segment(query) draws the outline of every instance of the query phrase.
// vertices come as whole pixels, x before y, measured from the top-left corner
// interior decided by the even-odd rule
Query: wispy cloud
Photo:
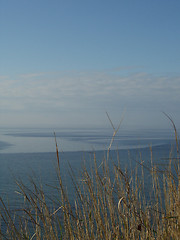
[[[35,73],[23,74],[18,77],[22,78],[32,78],[42,76],[46,73],[41,72],[43,73]]]
[[[0,80],[8,79],[9,77],[10,76],[4,75],[0,75]]]
[[[178,109],[180,102],[180,76],[157,76],[148,74],[144,72],[125,74],[121,75],[121,72],[114,74],[115,71],[89,72],[82,71],[80,72],[73,71],[69,72],[41,73],[36,73],[17,76],[14,78],[0,77],[0,110],[34,113],[43,112],[44,114],[49,112],[68,111],[72,113],[75,111],[84,112],[90,109],[96,111],[109,108],[116,111],[119,106],[136,109],[137,108],[158,108],[164,111],[164,106],[166,107]]]
[[[109,98],[112,99],[138,99],[144,101],[149,98],[155,97],[157,99],[168,100],[165,98],[170,97],[169,102],[172,99],[180,100],[180,77],[153,76],[143,72],[122,76],[104,72],[72,72],[70,73],[54,73],[40,73],[28,74],[23,77],[23,74],[15,79],[1,79],[0,84],[0,90],[1,98],[6,97],[15,100],[19,98],[24,98],[24,103],[28,100],[36,101],[38,100],[43,102],[43,100],[55,102],[59,100],[68,102],[66,104],[72,104],[75,99],[85,100],[90,98],[101,99]]]

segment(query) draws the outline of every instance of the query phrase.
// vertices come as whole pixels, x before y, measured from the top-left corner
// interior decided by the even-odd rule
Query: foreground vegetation
[[[119,160],[113,167],[109,156],[110,148],[109,146],[106,157],[102,160],[101,164],[97,163],[96,154],[94,154],[94,164],[91,169],[83,168],[80,182],[73,174],[73,170],[71,175],[76,193],[72,202],[69,198],[66,187],[63,182],[61,175],[61,163],[58,150],[57,142],[56,142],[58,186],[54,186],[59,195],[59,202],[52,202],[51,206],[47,205],[46,197],[41,186],[37,185],[32,179],[32,189],[28,188],[21,183],[17,183],[19,187],[19,193],[25,198],[23,209],[18,209],[15,214],[11,215],[11,210],[7,207],[1,199],[1,223],[5,226],[0,233],[0,239],[88,239],[114,239],[178,239],[180,235],[180,183],[179,154],[177,133],[175,128],[176,146],[177,157],[174,159],[170,152],[168,166],[160,170],[153,162],[151,158],[151,166],[148,170],[152,178],[148,200],[145,193],[144,178],[144,171],[146,167],[140,159],[139,166],[141,169],[141,176],[138,174],[129,174],[121,168]],[[117,130],[114,129],[114,137]]]

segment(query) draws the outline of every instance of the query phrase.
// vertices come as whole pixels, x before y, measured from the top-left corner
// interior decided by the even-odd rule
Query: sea
[[[85,129],[67,128],[4,128],[0,130],[0,197],[10,209],[18,209],[23,203],[24,199],[18,186],[17,182],[21,182],[28,188],[32,188],[32,179],[41,184],[47,196],[47,201],[50,206],[53,197],[58,197],[55,192],[54,187],[58,184],[57,179],[57,165],[56,142],[59,150],[60,169],[62,176],[64,182],[71,200],[73,201],[75,194],[73,185],[71,179],[72,171],[77,179],[81,179],[81,175],[84,166],[90,169],[93,165],[94,154],[95,152],[97,163],[100,167],[103,159],[107,157],[109,147],[111,146],[109,153],[109,161],[111,167],[119,163],[122,169],[131,172],[140,162],[147,166],[151,165],[151,158],[153,155],[153,161],[161,168],[165,167],[168,163],[170,154],[176,158],[176,146],[174,133],[173,129],[163,130],[144,129],[132,130],[120,129],[117,134],[113,137],[113,130],[108,128],[91,128]],[[149,186],[150,180],[150,174],[145,174],[145,186]]]

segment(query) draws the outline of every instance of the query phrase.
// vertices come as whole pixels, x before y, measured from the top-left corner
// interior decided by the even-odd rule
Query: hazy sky
[[[180,126],[180,11],[180,0],[174,0],[88,0],[0,0],[0,126],[65,126],[69,127],[80,126],[105,126],[109,124],[106,114],[106,110],[116,124],[124,114],[123,126],[152,128],[167,127],[171,125],[162,113],[164,111],[173,117],[176,126]]]

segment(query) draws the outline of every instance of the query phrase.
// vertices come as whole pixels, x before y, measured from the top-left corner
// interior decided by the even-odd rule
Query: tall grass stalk
[[[24,199],[24,206],[20,209],[16,209],[13,215],[11,209],[6,206],[2,199],[0,212],[1,220],[5,228],[0,230],[0,239],[69,239],[73,240],[77,239],[81,240],[104,239],[130,239],[134,240],[141,239],[174,239],[178,240],[180,236],[180,193],[179,162],[179,156],[174,160],[170,153],[168,168],[161,170],[153,162],[153,153],[150,147],[151,159],[151,167],[148,169],[152,179],[152,183],[149,187],[151,193],[148,199],[146,198],[144,182],[144,171],[146,167],[141,156],[139,162],[141,169],[141,176],[138,175],[138,171],[129,175],[128,171],[122,170],[119,158],[114,165],[109,156],[109,149],[101,164],[97,161],[95,152],[92,168],[83,167],[81,173],[81,179],[79,179],[72,169],[70,176],[73,180],[74,187],[76,194],[73,199],[69,199],[69,197],[66,186],[63,182],[62,177],[61,160],[55,136],[56,151],[57,155],[57,168],[58,186],[54,186],[59,195],[59,202],[52,201],[51,207],[47,202],[42,186],[37,184],[32,180],[32,188],[27,188],[22,182],[18,182],[19,192]],[[176,143],[178,154],[178,139]]]

